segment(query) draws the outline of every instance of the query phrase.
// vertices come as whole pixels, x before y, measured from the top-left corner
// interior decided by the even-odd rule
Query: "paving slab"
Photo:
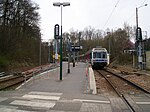
[[[36,76],[35,76],[18,88],[17,90],[13,91],[1,91],[0,94],[0,111],[7,112],[67,112],[99,112],[97,111],[106,112],[111,112],[111,107],[110,102],[108,98],[100,95],[93,95],[89,93],[88,89],[89,83],[88,79],[86,75],[86,70],[87,64],[83,63],[78,63],[74,68],[71,63],[70,74],[67,73],[67,63],[63,63],[63,79],[61,82],[59,79],[59,68],[57,68],[48,72],[45,72]]]

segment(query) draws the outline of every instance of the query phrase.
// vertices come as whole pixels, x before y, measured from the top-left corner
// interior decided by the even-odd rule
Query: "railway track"
[[[43,65],[45,66],[40,66],[26,71],[16,74],[8,75],[4,75],[1,77],[0,78],[0,90],[8,90],[6,89],[17,87],[16,85],[18,85],[18,86],[26,81],[32,77],[38,74],[43,72],[54,68],[58,66],[53,65],[55,66],[51,65],[53,66],[47,65]]]
[[[5,74],[5,72],[0,72],[0,77],[3,77]]]
[[[132,82],[129,81],[120,76],[117,75],[109,71],[105,70],[97,70],[97,71],[100,75],[106,79],[106,80],[116,93],[123,101],[127,106],[130,110],[132,112],[136,112],[136,109],[135,109],[133,104],[128,101],[128,99],[127,94],[132,91],[133,91],[133,93],[139,92],[144,93],[150,94],[148,93],[150,92],[137,85]]]
[[[19,76],[10,75],[12,76],[2,78],[1,80],[0,78],[0,90],[4,90],[5,89],[10,88],[18,84],[23,82],[24,80],[24,76],[22,75],[17,75]]]
[[[128,80],[125,78],[114,73],[108,70],[104,70],[108,72],[109,72],[109,73],[114,75],[119,78],[123,80],[129,84],[142,91],[145,93],[150,94],[150,91],[149,91],[145,89],[139,85],[133,82]]]

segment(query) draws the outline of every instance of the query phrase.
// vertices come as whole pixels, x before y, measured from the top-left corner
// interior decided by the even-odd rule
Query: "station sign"
[[[83,47],[84,46],[73,46],[72,44],[71,49],[72,47],[72,52],[76,52],[80,51]]]
[[[130,54],[134,55],[136,52],[136,50],[131,49],[129,50],[124,50],[124,54]]]

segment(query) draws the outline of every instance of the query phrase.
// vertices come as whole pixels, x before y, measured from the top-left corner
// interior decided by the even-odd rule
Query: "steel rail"
[[[97,72],[103,76],[114,90],[117,94],[123,101],[127,106],[130,110],[132,112],[136,112],[134,109],[128,101],[124,96],[122,93],[120,93],[110,80],[99,71],[97,69]]]
[[[12,76],[14,77],[10,77],[7,79],[0,81],[0,90],[4,90],[4,89],[12,87],[17,84],[23,82],[24,80],[23,76]]]
[[[28,70],[19,74],[20,75],[12,75],[9,77],[1,77],[0,80],[0,90],[3,90],[14,86],[20,83],[22,83],[26,81],[32,77],[34,77],[34,76],[39,74],[40,73],[47,71],[51,69],[53,69],[57,67],[56,65],[51,65],[53,66],[47,65],[43,65],[45,66],[41,66],[31,69],[32,70]]]
[[[0,77],[1,77],[5,75],[5,72],[0,72]]]
[[[109,73],[114,75],[119,78],[120,78],[125,81],[129,84],[135,87],[148,94],[150,94],[150,92],[147,90],[132,82],[114,73],[108,70],[104,70],[108,72],[109,72]]]

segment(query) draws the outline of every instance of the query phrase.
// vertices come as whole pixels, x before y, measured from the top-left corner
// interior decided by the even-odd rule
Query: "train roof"
[[[96,52],[101,51],[107,52],[106,48],[93,48],[91,49],[84,54],[85,55],[89,54],[90,53],[96,51],[94,52],[98,51]]]
[[[93,48],[92,51],[107,51],[106,48]]]
[[[89,53],[96,51],[94,52],[98,51],[96,52],[100,51],[107,52],[106,48],[93,48],[89,50],[84,54],[79,55],[78,57],[82,57],[86,55],[91,54]]]

